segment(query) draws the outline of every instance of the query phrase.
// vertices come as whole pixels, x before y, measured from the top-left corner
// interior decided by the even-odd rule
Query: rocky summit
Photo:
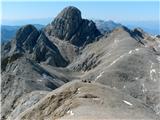
[[[71,6],[62,10],[52,22],[51,25],[48,26],[47,31],[49,34],[59,38],[60,39],[68,41],[73,44],[77,46],[83,46],[94,41],[96,37],[100,35],[100,33],[97,29],[94,22],[86,19],[82,19],[80,10],[79,10],[76,8]]]
[[[119,27],[110,28],[111,31],[101,34],[93,21],[82,18],[80,10],[72,5],[63,9],[52,22],[40,30],[39,30],[31,24],[23,26],[18,30],[15,37],[10,41],[3,44],[1,48],[1,74],[2,78],[1,87],[1,120],[58,120],[84,120],[88,119],[93,120],[106,119],[111,120],[115,119],[136,120],[159,120],[160,116],[160,89],[159,85],[160,81],[160,40],[159,36],[152,36],[139,28],[131,30],[121,24]]]

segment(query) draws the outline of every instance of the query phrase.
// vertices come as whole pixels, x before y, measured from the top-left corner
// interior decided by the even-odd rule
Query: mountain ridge
[[[160,61],[159,57],[160,53],[160,38],[151,36],[140,29],[131,30],[124,26],[120,26],[105,34],[104,35],[99,32],[93,21],[88,20],[81,18],[81,12],[76,7],[70,6],[63,9],[57,17],[49,24],[40,30],[32,25],[26,25],[20,28],[17,33],[15,38],[7,43],[2,45],[2,60],[1,64],[3,67],[1,74],[2,74],[2,119],[52,119],[76,119],[74,118],[84,119],[84,117],[92,119],[93,118],[97,119],[101,117],[104,119],[118,118],[129,119],[154,119],[158,118],[160,109],[159,86],[159,65]],[[101,112],[101,116],[96,114],[97,110]],[[139,111],[137,116],[133,116]],[[74,21],[78,19],[79,23]],[[103,107],[103,111],[99,109]],[[109,100],[107,95],[110,95]],[[92,111],[91,114],[87,112]],[[131,111],[128,114],[127,111]]]

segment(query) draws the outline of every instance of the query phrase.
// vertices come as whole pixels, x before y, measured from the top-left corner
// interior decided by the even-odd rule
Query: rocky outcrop
[[[68,62],[63,58],[58,49],[52,42],[50,42],[43,31],[39,31],[32,25],[25,25],[18,30],[16,36],[14,40],[6,44],[2,47],[2,51],[3,57],[2,63],[3,69],[4,69],[7,63],[9,63],[5,60],[9,58],[14,58],[11,56],[19,55],[27,57],[31,59],[35,60],[40,63],[40,62],[44,62],[49,65],[60,67],[64,67],[68,65]]]
[[[34,48],[34,51],[32,55],[34,60],[36,60],[38,62],[45,62],[50,65],[60,67],[60,66],[63,67],[67,66],[68,63],[67,63],[61,55],[58,49],[54,44],[50,42],[43,32],[42,32],[39,37],[37,41],[37,43]]]
[[[24,55],[21,54],[19,53],[15,53],[10,56],[8,56],[4,58],[2,58],[1,63],[1,70],[4,71],[6,69],[7,65],[15,61]]]
[[[22,27],[17,31],[15,39],[16,40],[16,44],[17,48],[23,49],[25,50],[29,50],[27,51],[32,52],[35,45],[38,37],[39,35],[39,31],[32,25],[26,25]]]
[[[81,46],[85,45],[94,41],[96,37],[100,35],[100,33],[97,29],[93,21],[91,21],[84,19],[81,18],[81,12],[76,8],[71,6],[69,7],[68,7],[63,10],[58,15],[51,24],[46,29],[46,30],[48,34],[59,38],[59,39],[68,41],[73,44],[77,46]]]
[[[81,23],[82,22],[81,13],[77,8],[73,7],[68,7],[66,8],[59,13],[58,15],[51,24],[52,24],[53,28],[52,35],[54,35],[61,39],[64,39],[69,40],[79,27],[79,26]]]

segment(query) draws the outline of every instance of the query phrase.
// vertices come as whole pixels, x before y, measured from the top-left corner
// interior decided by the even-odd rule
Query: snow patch
[[[147,91],[147,89],[145,87],[144,82],[142,85],[142,91],[143,93]]]
[[[133,104],[125,100],[122,101],[128,105],[132,106]]]
[[[13,71],[13,73],[16,73],[18,68],[18,66],[16,66]]]
[[[112,66],[114,64],[126,55],[125,53],[124,55],[122,55],[112,62],[108,67]]]
[[[139,48],[134,49],[136,50],[130,50],[128,54],[131,54],[137,51],[139,51]]]
[[[95,82],[97,80],[103,75],[104,71],[102,72],[97,76]]]
[[[135,80],[138,80],[140,78],[136,77]]]
[[[93,100],[98,101],[101,99],[99,98],[93,98]]]
[[[156,69],[153,69],[153,67],[154,63],[151,63],[150,72],[150,76],[151,80],[156,81]]]
[[[159,61],[160,64],[160,56],[157,56],[157,60]]]
[[[42,82],[44,80],[41,79],[37,79],[38,82]]]
[[[130,53],[128,54],[132,54],[132,50],[128,52]]]
[[[66,112],[72,116],[75,114],[70,110]]]
[[[156,73],[156,70],[155,69],[151,69],[150,72],[150,76],[151,80],[156,81],[155,77]]]
[[[116,39],[114,41],[115,45],[116,44],[120,41]]]
[[[80,91],[80,88],[78,88],[78,93],[82,93]]]
[[[47,79],[47,75],[46,74],[42,74],[43,78],[46,79]]]
[[[113,87],[113,89],[118,89],[115,87]]]
[[[153,69],[149,72],[154,73],[156,73],[156,71],[157,70]]]
[[[137,49],[136,47],[135,51],[139,51],[138,47]]]

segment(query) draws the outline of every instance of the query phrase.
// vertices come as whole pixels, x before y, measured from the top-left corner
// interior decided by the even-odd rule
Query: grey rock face
[[[39,31],[32,25],[27,25],[22,27],[17,31],[16,35],[16,39],[15,37],[16,41],[16,44],[18,48],[22,48],[30,51],[31,52],[36,43],[36,41],[39,35]]]
[[[58,37],[60,39],[68,41],[73,44],[77,46],[82,46],[92,42],[96,37],[100,35],[100,33],[97,29],[93,21],[91,21],[84,19],[81,18],[81,13],[77,8],[73,7],[67,7],[59,14],[58,15],[51,24],[51,25],[46,28],[46,30],[48,33],[49,34]]]
[[[53,25],[53,31],[54,29],[53,35],[54,35],[60,38],[60,39],[64,39],[69,40],[76,31],[81,23],[82,22],[81,13],[77,8],[73,7],[68,7],[66,8],[59,14],[58,15],[55,19],[51,24]]]
[[[23,55],[27,57],[37,61],[38,62],[45,62],[50,65],[59,67],[62,66],[64,67],[65,66],[68,64],[61,55],[57,47],[51,42],[49,40],[46,36],[43,31],[39,32],[33,25],[28,25],[21,27],[17,32],[15,39],[10,42],[3,45],[2,50],[2,55],[4,60],[2,60],[2,65],[4,69],[5,67],[9,61],[7,61],[11,58],[13,58],[12,56],[16,54],[16,55],[19,54],[22,56]]]
[[[80,46],[82,46],[93,42],[94,40],[95,42],[95,38],[100,35],[100,33],[97,29],[94,22],[92,21],[87,20],[83,19],[82,22],[82,23],[76,33],[71,37],[70,42],[75,45]]]
[[[1,70],[4,71],[9,63],[11,63],[15,61],[21,57],[23,56],[23,55],[19,53],[14,53],[16,54],[11,54],[13,55],[9,56],[2,58],[1,65]]]
[[[39,36],[39,32],[34,26],[29,24],[29,25],[22,26],[20,29],[19,28],[14,39],[10,41],[9,42],[2,45],[2,51],[1,49],[2,58],[9,57],[7,56],[12,56],[12,54],[16,54],[18,53],[22,54],[27,53],[32,53],[38,37]]]
[[[63,58],[59,52],[58,48],[52,43],[51,43],[45,35],[44,33],[41,33],[37,41],[37,43],[34,49],[34,51],[32,55],[33,55],[33,59],[34,59],[39,62],[44,61],[46,61],[48,64],[59,67],[62,66],[64,67],[65,66],[68,64]]]

